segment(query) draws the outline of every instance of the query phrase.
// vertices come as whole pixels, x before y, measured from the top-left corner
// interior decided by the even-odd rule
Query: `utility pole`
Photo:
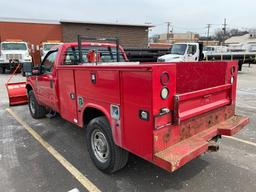
[[[170,30],[171,22],[166,22],[167,24],[167,41],[169,44],[170,40]]]
[[[227,32],[227,20],[225,17],[224,21],[223,28],[222,27],[223,33],[224,34],[222,40],[222,42],[223,44],[226,38]]]
[[[210,35],[210,30],[211,24],[207,24],[207,46],[209,42],[208,43]]]
[[[227,21],[225,17],[223,27],[224,36],[226,36],[227,26]]]

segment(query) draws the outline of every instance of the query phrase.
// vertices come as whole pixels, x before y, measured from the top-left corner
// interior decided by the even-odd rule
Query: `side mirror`
[[[32,63],[23,63],[22,68],[22,75],[24,76],[28,76],[32,74]]]

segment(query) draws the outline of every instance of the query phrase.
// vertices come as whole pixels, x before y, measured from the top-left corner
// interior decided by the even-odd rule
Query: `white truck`
[[[29,51],[28,43],[24,41],[18,40],[8,40],[0,42],[0,73],[5,73],[6,69],[11,70],[18,64],[28,63],[32,63],[32,58],[30,54],[30,49]]]
[[[176,62],[197,61],[201,60],[200,55],[202,52],[202,45],[198,43],[175,43],[172,47],[171,49],[171,53],[169,54],[164,55],[158,58],[158,62]]]
[[[208,61],[212,61],[233,60],[238,60],[239,67],[239,71],[243,70],[242,69],[242,65],[245,63],[256,63],[256,51],[254,52],[246,52],[248,51],[240,52],[224,52],[220,53],[216,52],[207,52],[203,53],[203,45],[200,43],[177,43],[172,46],[171,53],[158,57],[158,62],[188,62],[195,61],[193,62],[205,60]]]
[[[58,41],[45,41],[47,42],[42,42],[40,46],[40,56],[41,62],[42,62],[45,56],[50,50],[52,47],[57,46],[63,44],[62,42]]]

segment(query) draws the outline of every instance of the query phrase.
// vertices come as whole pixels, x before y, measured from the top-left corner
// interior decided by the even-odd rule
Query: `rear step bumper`
[[[242,129],[245,125],[249,123],[249,119],[246,117],[238,116],[234,116],[229,119],[214,126],[191,137],[171,146],[164,150],[154,154],[154,162],[159,166],[167,170],[168,171],[173,172],[191,160],[197,157],[208,150],[209,140],[218,135],[226,135],[230,136],[233,135]]]

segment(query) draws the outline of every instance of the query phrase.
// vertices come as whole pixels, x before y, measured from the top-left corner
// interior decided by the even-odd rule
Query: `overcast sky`
[[[229,29],[236,27],[241,29],[252,28],[256,28],[256,23],[254,20],[256,17],[256,1],[250,0],[180,0],[126,0],[124,1],[118,0],[38,0],[0,0],[0,17],[22,18],[33,19],[60,20],[78,20],[85,21],[108,22],[113,22],[137,24],[151,23],[157,27],[152,29],[151,34],[158,33],[162,33],[166,32],[166,22],[168,21],[172,22],[174,32],[182,32],[191,31],[200,33],[202,35],[206,35],[206,24],[212,24],[211,33],[212,33],[218,28],[220,28],[226,17],[227,19]]]

